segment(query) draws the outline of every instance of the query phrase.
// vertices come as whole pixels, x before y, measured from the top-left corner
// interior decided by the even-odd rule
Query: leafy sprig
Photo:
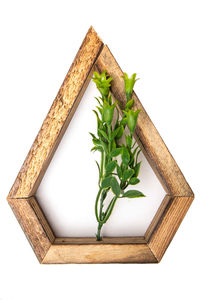
[[[100,74],[94,71],[93,80],[101,95],[100,97],[96,98],[98,103],[97,110],[94,110],[97,120],[97,131],[96,135],[90,132],[94,146],[91,150],[94,151],[99,151],[101,154],[101,161],[99,165],[96,161],[99,172],[99,190],[96,198],[95,207],[95,213],[98,224],[98,227],[96,236],[98,241],[101,240],[101,228],[108,220],[114,208],[116,202],[118,198],[133,198],[144,197],[143,193],[135,189],[126,191],[125,190],[129,185],[134,186],[140,182],[139,177],[138,179],[141,163],[141,161],[138,162],[139,154],[141,150],[133,141],[133,136],[137,122],[138,117],[140,110],[133,110],[134,100],[131,98],[134,85],[137,80],[135,73],[129,78],[125,72],[123,77],[124,81],[126,97],[127,101],[120,121],[119,118],[119,114],[116,107],[116,102],[113,102],[110,90],[112,78],[105,71]],[[109,191],[114,195],[106,209],[104,207],[105,200]],[[117,111],[117,117],[114,121],[114,112]],[[126,126],[130,131],[126,135],[125,131]],[[125,139],[125,143],[122,143],[122,139],[123,135]]]

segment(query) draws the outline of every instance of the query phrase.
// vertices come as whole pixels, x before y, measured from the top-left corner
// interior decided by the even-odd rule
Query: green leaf
[[[92,140],[94,145],[97,147],[101,147],[103,151],[104,150],[107,154],[108,151],[108,148],[106,142],[105,144],[102,140],[96,139],[94,139]]]
[[[114,129],[116,129],[120,126],[119,123],[119,113],[118,108],[116,111],[117,115],[116,116],[116,120],[115,124]]]
[[[139,191],[137,190],[130,190],[126,192],[120,197],[123,198],[134,198],[145,197],[145,195]]]
[[[92,148],[91,151],[92,152],[93,151],[97,151],[97,150],[101,152],[103,151],[103,148],[101,147],[96,146]]]
[[[129,78],[127,74],[125,73],[124,72],[124,77],[123,75],[125,86],[125,91],[127,99],[128,102],[131,97],[135,83],[138,79],[136,79],[136,73],[135,73]]]
[[[130,160],[130,155],[128,151],[125,147],[123,147],[121,153],[122,162],[126,165],[128,165],[128,164]]]
[[[111,176],[104,178],[102,181],[101,185],[103,189],[108,188],[111,186],[111,181],[113,177]]]
[[[132,154],[131,153],[131,157],[130,164],[134,164],[134,160],[136,152],[139,147],[138,145],[134,150]]]
[[[96,96],[95,98],[98,102],[101,108],[102,107],[103,107],[101,102],[100,101]],[[101,98],[100,97],[100,99],[101,99]]]
[[[130,135],[128,135],[124,138],[126,138],[126,143],[129,149],[131,149],[132,145],[132,139]]]
[[[121,166],[122,173],[124,173],[124,171],[128,169],[128,165],[127,165],[122,162],[120,168]]]
[[[104,131],[100,129],[98,131],[108,142],[109,139],[105,131]]]
[[[138,145],[134,150],[133,152],[133,156],[135,156],[136,152],[139,147]]]
[[[117,173],[119,178],[123,177],[122,176],[122,171],[120,166],[118,164],[117,166]]]
[[[102,146],[99,139],[95,138],[94,137],[92,141],[95,146],[99,146],[102,147]]]
[[[94,71],[93,73],[94,77],[91,79],[99,79],[100,78],[100,74],[98,72]]]
[[[111,123],[113,119],[114,109],[116,105],[115,103],[112,105],[107,104],[109,103],[104,102],[103,109],[102,117],[103,121],[107,123],[107,124],[111,124]]]
[[[139,174],[141,163],[140,161],[138,164],[137,162],[137,164],[134,168],[135,172],[135,176],[136,178]]]
[[[112,79],[112,78],[107,75],[106,71],[105,71],[100,74],[96,73],[98,72],[93,73],[94,77],[92,78],[96,85],[102,96],[103,97],[107,97],[109,93],[110,87],[110,83]]]
[[[124,127],[122,125],[118,128],[120,128],[119,131],[116,136],[116,139],[120,139],[122,136],[124,132]]]
[[[93,111],[95,114],[97,118],[97,128],[101,128],[103,126],[103,122],[101,121],[97,112],[98,111],[93,110]]]
[[[105,167],[107,173],[112,173],[116,167],[117,165],[117,161],[115,160],[110,162],[106,165],[106,169]]]
[[[102,187],[103,189],[111,187],[112,190],[115,195],[118,196],[120,195],[121,191],[119,184],[116,178],[112,176],[108,176],[110,177],[105,177],[107,178],[103,179],[102,183]]]
[[[112,102],[112,99],[111,94],[108,98],[108,102],[111,106]]]
[[[119,132],[121,128],[122,127],[119,127],[113,131],[111,135],[111,141],[116,137]]]
[[[136,159],[136,163],[137,165],[138,157],[139,155],[142,150],[141,149],[137,152]]]
[[[134,177],[132,178],[131,178],[129,182],[131,185],[135,185],[139,183],[140,181],[138,178]]]
[[[116,144],[115,140],[113,140],[111,146],[112,151],[113,150],[116,149]]]
[[[102,116],[103,111],[104,110],[100,107],[96,106],[96,107]]]
[[[99,173],[99,179],[100,177],[100,167],[98,162],[96,161],[95,161],[97,165]]]
[[[97,165],[99,171],[100,173],[100,167],[98,162],[96,161],[95,161]]]
[[[89,133],[92,137],[94,139],[98,139],[96,137],[93,133],[89,132]]]
[[[123,118],[122,119],[120,122],[120,125],[125,126],[127,123],[127,117],[125,117]]]
[[[133,99],[132,99],[128,101],[125,107],[126,110],[131,109],[133,105],[134,101]]]
[[[128,169],[126,170],[125,170],[122,177],[122,181],[124,181],[124,182],[128,180],[126,179],[128,179],[135,173],[133,169]]]
[[[93,110],[93,111],[95,114],[97,118],[97,120],[99,120],[99,116],[97,112],[98,111]]]
[[[115,157],[119,155],[121,152],[121,148],[117,148],[113,150],[112,150],[110,154],[112,156],[110,157]]]
[[[132,111],[134,110],[129,110],[127,114],[126,112],[127,116],[127,121],[129,129],[132,135],[134,133],[138,117],[140,110]]]
[[[115,177],[112,177],[110,184],[111,184],[111,188],[113,192],[116,196],[119,196],[121,192],[121,189],[117,180]]]

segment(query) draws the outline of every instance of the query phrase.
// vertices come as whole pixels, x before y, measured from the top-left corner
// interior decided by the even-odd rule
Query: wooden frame
[[[7,199],[16,217],[28,239],[40,263],[155,263],[160,261],[186,213],[194,197],[193,193],[176,163],[142,105],[135,93],[133,93],[136,108],[141,108],[136,130],[136,134],[144,154],[166,191],[166,195],[150,225],[143,237],[104,238],[102,242],[96,242],[94,238],[56,238],[37,201],[35,194],[56,149],[76,109],[89,82],[94,68],[101,72],[105,69],[113,78],[111,89],[114,96],[123,105],[125,98],[122,75],[122,71],[108,48],[100,39],[91,26],[56,97],[29,152],[19,173],[10,191]]]

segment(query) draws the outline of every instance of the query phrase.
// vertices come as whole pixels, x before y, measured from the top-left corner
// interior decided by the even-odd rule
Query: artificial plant
[[[133,136],[140,110],[133,110],[134,100],[131,98],[134,85],[137,79],[135,73],[129,78],[125,72],[123,77],[125,89],[126,99],[127,101],[121,117],[119,117],[119,112],[116,106],[117,101],[113,102],[112,96],[110,90],[112,78],[105,71],[100,74],[94,71],[93,80],[101,95],[100,97],[96,98],[98,103],[97,110],[99,111],[93,110],[97,118],[97,136],[90,132],[94,146],[91,151],[100,151],[101,155],[100,165],[96,160],[99,172],[99,180],[98,184],[99,188],[96,199],[95,206],[95,213],[98,224],[98,227],[96,237],[99,242],[102,239],[101,234],[102,227],[108,220],[111,214],[118,198],[133,198],[144,197],[143,193],[134,189],[126,191],[126,188],[130,185],[134,186],[141,181],[138,178],[141,162],[138,162],[138,156],[141,150],[136,144],[136,142],[133,143]],[[108,192],[112,192],[112,198],[105,208],[105,203]],[[126,126],[129,129],[127,134]]]

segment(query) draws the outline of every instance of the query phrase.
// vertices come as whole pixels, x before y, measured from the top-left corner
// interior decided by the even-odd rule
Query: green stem
[[[98,222],[101,222],[100,218],[99,220],[98,211],[98,206],[99,200],[102,190],[102,188],[100,188],[97,195],[95,205],[95,212],[96,218]]]
[[[109,137],[108,144],[108,161],[112,160],[111,159],[110,157],[111,149],[111,145],[112,147],[111,142],[111,124],[107,124],[108,132],[108,139]]]
[[[99,223],[96,236],[97,240],[97,241],[101,241],[102,240],[101,235],[101,229],[103,225],[103,223]]]
[[[105,224],[109,218],[112,212],[116,202],[118,198],[116,195],[115,198],[114,196],[110,203],[105,213],[105,217],[102,222]]]
[[[105,190],[103,190],[101,196],[100,202],[100,206],[99,219],[102,220],[104,216],[103,213],[103,203],[107,195],[107,191]]]
[[[108,206],[105,212],[105,218],[112,204],[113,199],[115,198],[113,197]]]
[[[102,151],[101,154],[101,160],[100,175],[100,180],[99,185],[103,177],[104,165],[104,151]]]
[[[103,222],[102,221],[104,216],[103,211],[103,204],[105,197],[106,199],[107,191],[103,190],[102,190],[100,202],[100,208],[99,212],[98,221],[99,222],[96,236],[98,241],[101,240],[101,236],[100,235],[101,229],[103,225]],[[97,209],[98,211],[98,206]],[[97,213],[98,215],[98,212]]]

